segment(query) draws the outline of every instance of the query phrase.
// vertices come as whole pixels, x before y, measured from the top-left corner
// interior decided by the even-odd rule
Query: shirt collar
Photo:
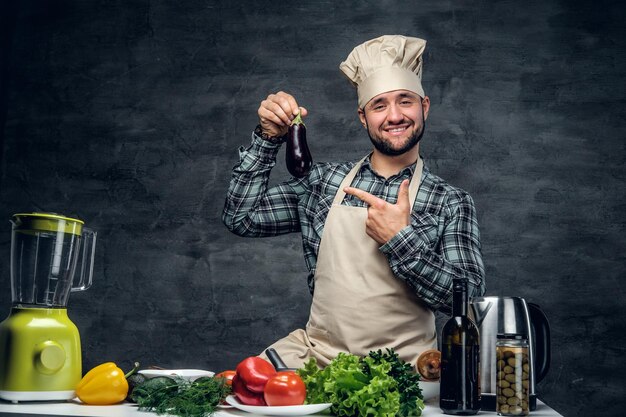
[[[416,163],[414,163],[404,168],[398,173],[390,177],[389,180],[396,178],[402,178],[407,176],[412,177],[416,167]],[[378,174],[375,170],[371,164],[371,152],[366,158],[363,163],[361,169],[368,169],[374,176],[384,178]]]

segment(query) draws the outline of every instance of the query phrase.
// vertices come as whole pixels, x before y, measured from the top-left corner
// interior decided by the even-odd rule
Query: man
[[[313,296],[309,320],[305,329],[298,329],[272,345],[289,367],[299,367],[312,356],[324,367],[341,351],[362,355],[387,347],[394,348],[401,358],[414,364],[421,351],[436,347],[434,310],[449,308],[453,278],[468,278],[470,297],[484,294],[484,271],[480,250],[479,233],[473,201],[467,193],[451,186],[424,168],[419,153],[419,142],[424,132],[430,103],[421,86],[422,56],[426,42],[421,39],[399,36],[381,36],[356,47],[339,67],[356,87],[358,95],[358,115],[374,146],[373,151],[357,163],[316,163],[306,177],[287,181],[270,189],[266,186],[280,146],[285,139],[289,125],[296,115],[306,116],[308,111],[299,105],[293,96],[283,92],[269,95],[258,108],[260,123],[253,134],[251,147],[240,150],[240,162],[235,166],[223,214],[223,221],[231,231],[242,236],[267,236],[301,231],[306,262],[309,270],[309,286]]]

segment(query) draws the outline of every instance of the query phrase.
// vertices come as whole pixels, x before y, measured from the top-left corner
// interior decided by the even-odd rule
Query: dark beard
[[[424,119],[422,122],[422,128],[411,136],[405,145],[398,149],[394,149],[389,143],[381,139],[375,138],[370,134],[369,127],[367,130],[369,136],[372,143],[377,150],[383,154],[389,156],[397,156],[406,153],[418,144],[424,134],[426,122]]]

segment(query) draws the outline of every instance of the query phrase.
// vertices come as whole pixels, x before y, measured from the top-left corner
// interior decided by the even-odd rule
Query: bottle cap
[[[463,291],[463,290],[467,291],[468,284],[469,280],[466,278],[455,278],[453,281],[453,289],[455,290],[459,290]]]

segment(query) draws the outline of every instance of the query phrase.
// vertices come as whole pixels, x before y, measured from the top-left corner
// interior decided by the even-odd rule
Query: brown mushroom
[[[440,376],[440,372],[441,352],[435,349],[431,349],[425,351],[421,353],[417,360],[417,369],[423,380],[427,380],[431,381],[435,380],[439,380]]]

